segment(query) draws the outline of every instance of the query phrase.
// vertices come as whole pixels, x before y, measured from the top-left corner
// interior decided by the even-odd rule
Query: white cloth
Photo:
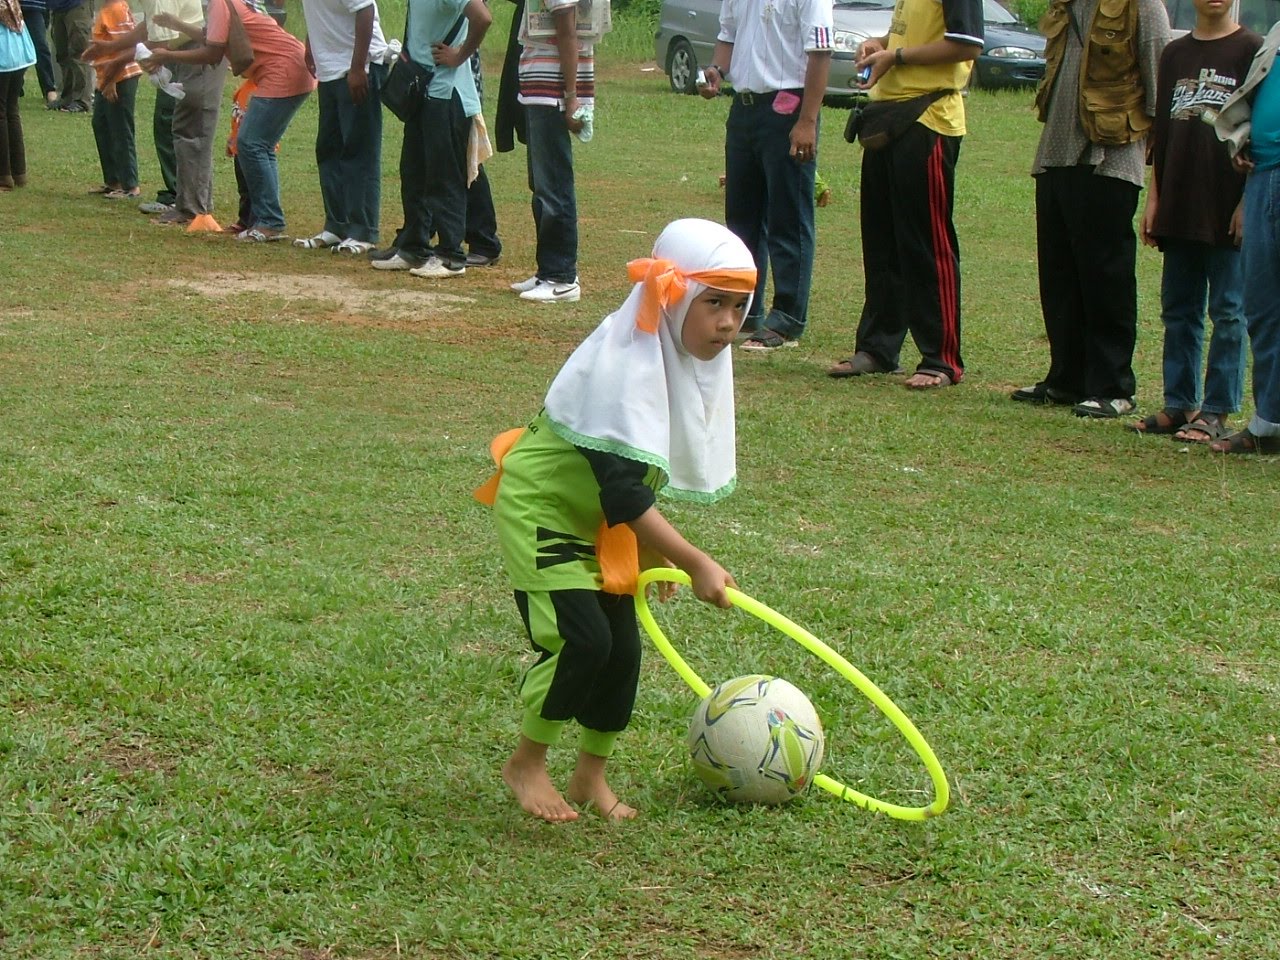
[[[315,67],[316,79],[320,82],[328,82],[345,76],[349,71],[352,57],[356,14],[367,7],[373,6],[373,30],[366,63],[381,63],[386,52],[387,42],[381,28],[378,9],[375,0],[302,0],[303,12]]]
[[[808,51],[831,51],[833,36],[833,0],[725,0],[721,9],[718,40],[733,44],[728,76],[735,91],[761,93],[804,87]]]
[[[637,322],[644,284],[636,283],[624,304],[606,318],[571,355],[551,385],[544,406],[555,432],[578,446],[613,453],[659,467],[668,477],[667,496],[710,502],[730,494],[736,481],[734,402],[731,348],[705,362],[688,355],[681,341],[684,318],[693,299],[707,287],[692,280],[677,305],[663,312],[656,335],[640,331]],[[753,257],[741,240],[723,226],[706,220],[686,219],[669,224],[654,244],[653,257],[670,260],[684,273],[712,270],[755,270]]]

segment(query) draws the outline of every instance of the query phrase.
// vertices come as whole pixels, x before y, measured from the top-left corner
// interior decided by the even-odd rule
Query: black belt
[[[756,93],[748,91],[735,93],[734,101],[745,106],[770,105],[780,91],[774,91],[763,93]],[[803,88],[790,91],[798,96],[803,96]]]

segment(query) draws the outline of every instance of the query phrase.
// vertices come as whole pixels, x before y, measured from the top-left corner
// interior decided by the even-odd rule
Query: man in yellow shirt
[[[887,37],[865,40],[859,51],[859,68],[871,68],[863,89],[870,88],[871,109],[917,118],[886,144],[864,150],[861,177],[861,226],[866,295],[856,337],[855,354],[828,370],[833,378],[897,371],[900,350],[909,329],[922,360],[904,385],[917,390],[958,384],[964,372],[960,349],[961,317],[958,243],[953,223],[954,171],[965,129],[964,102],[960,94],[983,44],[982,0],[898,0]]]

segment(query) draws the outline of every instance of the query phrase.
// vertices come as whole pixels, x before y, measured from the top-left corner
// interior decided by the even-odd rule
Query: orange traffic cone
[[[193,233],[222,232],[222,228],[211,214],[202,214],[194,217],[187,227],[185,232]]]

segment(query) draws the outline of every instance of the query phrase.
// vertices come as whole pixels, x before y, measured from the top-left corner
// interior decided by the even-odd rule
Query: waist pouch
[[[848,143],[860,142],[865,150],[880,150],[905,133],[933,103],[945,96],[957,91],[946,89],[931,92],[908,100],[864,100],[857,102],[851,111],[844,132],[844,138]]]

